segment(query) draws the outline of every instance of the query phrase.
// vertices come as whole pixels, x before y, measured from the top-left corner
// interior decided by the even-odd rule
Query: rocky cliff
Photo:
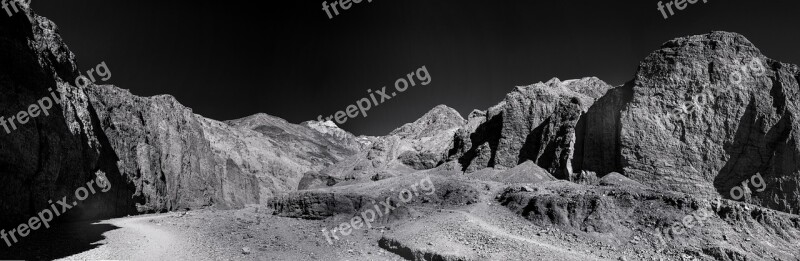
[[[320,169],[354,153],[360,145],[354,139],[337,132],[322,133],[304,125],[291,124],[280,118],[262,114],[225,122],[216,121],[197,115],[170,96],[139,97],[113,86],[102,86],[89,90],[91,99],[105,132],[109,137],[113,148],[121,158],[120,169],[123,175],[132,181],[137,189],[133,197],[140,198],[139,211],[159,211],[201,207],[214,205],[218,207],[240,207],[246,204],[256,204],[276,193],[296,190],[303,173]]]
[[[47,115],[36,117],[6,133],[0,128],[0,192],[4,201],[0,223],[16,222],[48,206],[47,200],[72,197],[74,190],[102,170],[112,182],[113,191],[95,196],[71,214],[78,216],[117,215],[209,206],[234,207],[263,202],[276,194],[295,190],[380,180],[442,166],[470,173],[491,167],[491,178],[500,180],[519,171],[505,171],[525,162],[524,169],[549,172],[555,178],[585,182],[614,171],[654,189],[671,190],[706,197],[721,196],[744,201],[790,213],[798,213],[800,179],[798,133],[799,67],[767,58],[742,35],[720,32],[671,40],[642,61],[633,81],[615,88],[594,77],[562,81],[558,79],[513,89],[499,104],[485,110],[475,110],[465,119],[451,107],[439,105],[417,120],[380,137],[357,137],[328,122],[309,121],[298,125],[264,113],[222,123],[193,113],[171,96],[138,97],[117,87],[89,85],[84,89],[73,86],[79,73],[75,58],[58,34],[54,23],[27,10],[10,17],[0,16],[0,116],[10,117],[49,96],[60,100]],[[763,184],[754,185],[755,177],[763,178]]]
[[[469,117],[470,124],[458,131],[451,157],[457,159],[467,172],[487,167],[502,168],[510,168],[530,159],[559,178],[566,179],[571,175],[577,137],[583,135],[584,125],[579,125],[579,121],[597,99],[612,87],[597,78],[583,78],[585,79],[561,81],[557,79],[528,86],[518,87],[506,96],[502,102],[486,111],[475,111]]]
[[[49,110],[49,114],[31,118],[27,124],[17,124],[1,136],[0,183],[4,204],[0,207],[5,214],[0,219],[1,224],[18,222],[48,207],[48,200],[58,200],[67,195],[67,202],[73,201],[75,189],[93,179],[98,171],[105,173],[112,183],[112,191],[93,196],[69,212],[75,217],[96,217],[214,206],[224,208],[259,202],[275,193],[296,190],[303,173],[324,168],[360,150],[364,141],[336,127],[311,122],[297,125],[275,117],[261,114],[227,122],[220,122],[199,116],[170,96],[139,97],[116,87],[90,84],[84,88],[75,87],[75,80],[80,74],[75,56],[61,39],[54,23],[25,8],[22,13],[10,17],[0,16],[0,58],[1,114],[6,120],[40,101],[44,97],[61,98]]]
[[[798,67],[766,58],[747,38],[734,33],[714,32],[709,34],[680,38],[667,42],[642,62],[632,83],[618,88],[604,97],[591,109],[585,145],[583,169],[594,170],[604,174],[610,171],[620,171],[627,176],[656,188],[709,196],[720,195],[726,198],[740,200],[791,213],[798,213],[800,194],[800,171],[797,163],[800,158],[798,108]],[[749,183],[758,174],[766,181],[765,188]]]
[[[0,115],[9,129],[0,129],[0,210],[0,224],[10,224],[23,221],[39,212],[50,207],[49,200],[55,202],[66,196],[66,202],[75,202],[75,190],[93,179],[98,171],[103,171],[111,182],[112,187],[110,191],[93,195],[69,211],[69,215],[77,217],[93,217],[128,214],[135,212],[130,185],[120,176],[116,165],[118,158],[110,148],[108,137],[102,132],[101,123],[98,119],[84,89],[75,87],[74,83],[79,74],[74,55],[62,40],[54,23],[31,12],[29,8],[24,9],[12,16],[0,15],[0,103]],[[19,118],[22,111],[30,112],[27,117]]]

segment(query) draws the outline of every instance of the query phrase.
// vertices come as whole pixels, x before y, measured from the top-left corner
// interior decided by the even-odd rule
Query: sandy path
[[[180,233],[176,233],[158,224],[150,222],[152,220],[165,218],[176,214],[170,214],[150,215],[115,219],[99,222],[101,224],[110,224],[121,228],[103,233],[105,239],[98,242],[101,246],[88,251],[64,258],[61,260],[90,260],[107,259],[142,260],[202,260],[212,257],[207,248],[186,237]]]

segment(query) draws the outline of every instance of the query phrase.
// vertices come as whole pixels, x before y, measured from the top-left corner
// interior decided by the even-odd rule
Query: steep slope
[[[572,163],[576,136],[582,135],[584,125],[579,126],[579,121],[596,99],[600,98],[611,87],[597,78],[582,78],[584,79],[562,81],[555,79],[542,83],[517,88],[506,96],[502,102],[484,112],[479,111],[471,113],[468,126],[458,132],[451,157],[457,159],[467,172],[488,167],[501,168],[510,168],[527,160],[531,160],[558,178],[567,179],[572,172]]]
[[[305,126],[292,124],[276,117],[260,114],[225,123],[205,118],[195,114],[188,108],[178,103],[173,97],[165,95],[143,98],[112,86],[103,86],[90,90],[91,99],[106,134],[110,137],[114,149],[120,157],[122,174],[132,181],[137,188],[134,196],[140,199],[139,212],[171,210],[215,205],[219,207],[240,207],[246,204],[258,203],[276,193],[296,190],[303,173],[320,169],[354,153],[358,144],[353,141],[340,146],[341,137],[322,133]]]
[[[93,195],[72,209],[68,214],[78,217],[95,217],[133,213],[133,203],[127,183],[120,177],[115,165],[117,158],[109,146],[107,137],[102,132],[88,97],[83,89],[73,86],[79,74],[74,55],[62,40],[54,23],[43,17],[36,15],[27,6],[12,16],[0,15],[0,115],[9,129],[0,128],[0,213],[0,225],[16,225],[50,207],[49,200],[57,201],[66,196],[66,202],[76,201],[75,190],[95,178],[95,173],[102,170],[111,182],[112,187],[110,191]],[[22,111],[29,112],[24,124],[19,120]]]
[[[203,127],[190,109],[178,103],[173,97],[164,95],[147,98],[137,97],[127,91],[111,86],[102,86],[88,90],[92,103],[102,124],[103,130],[108,136],[115,151],[120,158],[120,173],[135,184],[136,192],[133,196],[140,199],[137,208],[141,212],[172,210],[183,208],[195,208],[225,202],[220,196],[222,179],[218,177],[220,161],[212,151],[210,144],[205,138]],[[234,191],[237,193],[254,194],[253,188]],[[236,180],[240,177],[228,177],[227,182]]]
[[[91,83],[83,89],[73,86],[80,73],[73,54],[59,36],[56,25],[25,7],[21,12],[9,17],[0,15],[0,92],[0,114],[9,125],[10,118],[48,98],[48,113],[29,118],[25,124],[10,125],[0,144],[0,189],[4,203],[0,208],[5,213],[0,219],[1,224],[20,222],[51,206],[48,200],[56,201],[66,196],[66,202],[82,202],[70,210],[69,215],[84,218],[194,208],[214,205],[220,207],[239,207],[249,203],[258,203],[277,192],[296,190],[303,173],[328,166],[354,153],[361,148],[363,141],[343,131],[314,129],[309,125],[295,125],[270,116],[259,115],[225,123],[203,118],[167,95],[143,98],[112,86],[97,86]],[[111,191],[93,195],[85,201],[75,200],[75,189],[91,180],[101,171],[111,182]]]
[[[654,187],[708,196],[721,195],[726,198],[740,200],[791,213],[800,213],[800,167],[797,160],[800,156],[799,131],[800,100],[798,82],[800,71],[796,65],[786,64],[767,58],[747,39],[735,33],[715,32],[709,34],[685,37],[666,42],[661,48],[650,55],[641,63],[634,81],[602,98],[589,121],[587,135],[585,163],[581,168],[600,172],[621,171],[627,176]],[[764,184],[753,184],[763,177]]]

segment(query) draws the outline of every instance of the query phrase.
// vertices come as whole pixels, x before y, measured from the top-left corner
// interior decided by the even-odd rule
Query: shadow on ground
[[[94,224],[98,221],[79,221],[77,222],[52,224],[48,230],[41,227],[35,231],[30,233],[27,237],[21,238],[16,234],[18,242],[9,247],[5,241],[0,240],[0,259],[51,260],[66,257],[87,251],[103,245],[98,242],[105,239],[104,233],[113,230],[118,229],[119,227],[107,224]]]

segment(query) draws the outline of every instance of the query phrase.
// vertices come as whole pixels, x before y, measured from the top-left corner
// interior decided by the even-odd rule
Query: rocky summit
[[[62,219],[75,221],[159,212],[190,211],[149,222],[184,228],[206,227],[198,233],[201,242],[221,240],[220,250],[235,246],[243,256],[255,259],[286,258],[268,253],[327,250],[331,259],[355,259],[470,260],[529,259],[533,257],[563,260],[685,258],[732,260],[797,260],[800,237],[800,119],[800,67],[768,58],[741,34],[718,32],[672,39],[646,57],[628,83],[614,87],[594,77],[570,80],[557,79],[511,88],[504,99],[488,109],[471,111],[465,120],[457,110],[441,105],[384,136],[356,136],[329,122],[310,121],[297,124],[264,113],[224,122],[200,116],[168,94],[143,98],[117,86],[92,84],[83,89],[72,85],[79,74],[75,56],[59,36],[57,25],[25,8],[22,15],[0,18],[0,115],[12,115],[53,91],[62,99],[49,114],[0,137],[0,224],[10,228],[48,208],[51,199],[76,200],[74,191],[102,171],[114,189],[91,198]],[[343,248],[334,228],[369,212],[382,212]],[[283,245],[283,241],[297,244],[294,248]],[[261,245],[238,248],[240,243]]]

